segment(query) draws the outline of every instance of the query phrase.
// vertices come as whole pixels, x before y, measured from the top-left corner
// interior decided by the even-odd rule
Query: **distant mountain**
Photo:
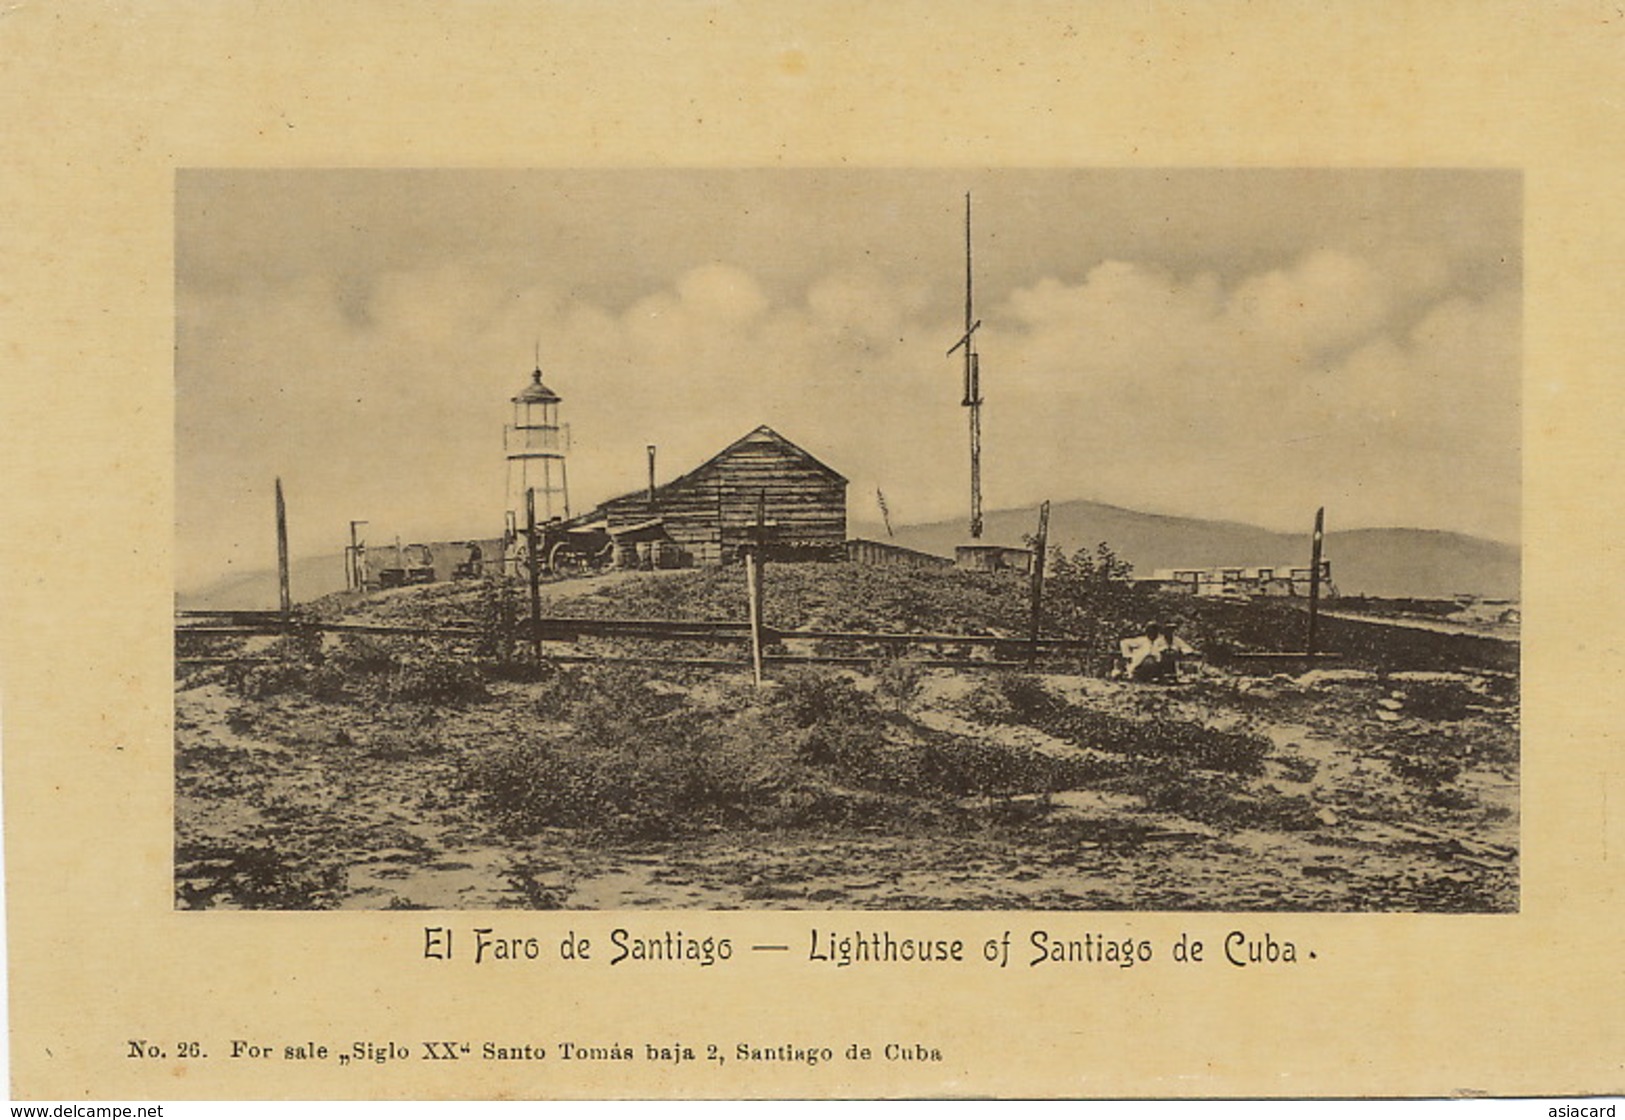
[[[1512,600],[1520,596],[1521,551],[1514,546],[1452,532],[1382,527],[1327,533],[1325,555],[1332,563],[1333,581],[1341,593],[1396,597],[1441,598],[1463,593]],[[1308,565],[1310,534],[1284,534],[1240,523],[1149,514],[1078,499],[1051,505],[1050,542],[1068,552],[1105,541],[1141,575],[1172,567],[1265,566]],[[192,609],[238,609],[275,608],[279,599],[275,571],[270,569],[231,575],[209,586],[177,596],[178,607]],[[296,559],[289,576],[294,600],[307,601],[345,588],[345,568],[342,553]],[[962,519],[896,528],[896,544],[950,557],[956,546],[969,540]],[[984,518],[984,542],[1018,544],[1036,528],[1036,509],[991,511]],[[883,527],[854,520],[849,535],[885,540]]]
[[[1356,530],[1327,535],[1327,554],[1334,559],[1334,580],[1342,593],[1425,598],[1467,593],[1495,599],[1521,599],[1521,553],[1517,547],[1457,533],[1412,529],[1393,528]]]
[[[1437,598],[1471,593],[1490,598],[1519,598],[1521,559],[1518,547],[1452,532],[1396,528],[1377,528],[1327,533],[1324,554],[1332,563],[1333,581],[1341,593],[1397,597]],[[1050,543],[1069,552],[1105,541],[1142,576],[1166,568],[1308,565],[1310,533],[1286,534],[1240,523],[1148,514],[1091,501],[1075,500],[1051,505]],[[896,544],[946,556],[969,539],[963,519],[896,528]],[[1036,529],[1036,508],[997,511],[984,515],[984,541],[1017,544]],[[851,535],[885,540],[883,528],[854,521]]]

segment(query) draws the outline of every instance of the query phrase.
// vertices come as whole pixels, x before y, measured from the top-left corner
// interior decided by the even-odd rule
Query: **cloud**
[[[966,506],[966,436],[957,362],[943,353],[962,330],[957,307],[881,271],[831,270],[798,288],[770,287],[745,265],[712,261],[648,286],[618,309],[530,279],[465,263],[381,272],[359,289],[353,279],[314,276],[180,293],[177,428],[180,583],[195,584],[248,555],[263,557],[271,476],[288,480],[297,553],[337,549],[351,517],[368,517],[379,539],[496,531],[504,498],[501,427],[540,342],[542,366],[575,436],[570,472],[575,508],[643,484],[643,445],[658,443],[663,477],[688,469],[761,422],[773,425],[852,478],[852,512],[865,517],[878,484],[901,522],[957,515]],[[1474,298],[1455,293],[1438,259],[1420,248],[1385,260],[1323,250],[1232,280],[1119,258],[1095,265],[1078,284],[1043,276],[987,301],[981,344],[986,394],[986,500],[990,509],[1047,498],[1091,497],[1168,512],[1292,525],[1317,504],[1335,503],[1339,524],[1417,524],[1516,537],[1518,496],[1519,307],[1516,290]]]
[[[1276,353],[1289,363],[1302,364],[1366,338],[1385,323],[1393,307],[1394,285],[1364,261],[1344,253],[1322,250],[1310,253],[1289,268],[1274,270],[1241,283],[1230,295],[1225,310],[1225,323],[1253,348]]]
[[[767,300],[755,279],[744,270],[727,265],[713,264],[691,270],[682,276],[677,284],[677,294],[684,310],[703,322],[735,324],[751,321],[767,308]]]
[[[1448,279],[1428,253],[1408,253],[1410,268],[1395,275],[1360,257],[1317,250],[1284,267],[1241,278],[1227,288],[1210,273],[1183,278],[1157,267],[1119,261],[1099,265],[1077,286],[1046,279],[1011,293],[1008,330],[983,337],[984,381],[990,386],[988,482],[1014,501],[1087,493],[1116,502],[1188,515],[1228,517],[1281,526],[1303,509],[1336,500],[1345,524],[1401,524],[1454,528],[1514,540],[1518,531],[1519,312],[1516,291],[1504,290],[1479,300],[1450,293]]]

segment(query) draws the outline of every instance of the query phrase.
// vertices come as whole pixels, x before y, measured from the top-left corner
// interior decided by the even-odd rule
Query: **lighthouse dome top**
[[[550,388],[543,384],[541,371],[539,367],[534,370],[531,382],[524,387],[513,399],[513,403],[518,404],[545,403],[558,403],[563,399]]]

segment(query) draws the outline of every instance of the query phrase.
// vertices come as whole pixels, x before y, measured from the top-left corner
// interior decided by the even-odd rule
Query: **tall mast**
[[[966,271],[965,278],[965,331],[962,337],[947,353],[950,357],[956,349],[964,348],[964,391],[962,405],[969,410],[970,480],[971,493],[970,534],[973,539],[980,539],[983,527],[980,475],[981,432],[980,411],[982,400],[979,383],[979,362],[974,343],[974,333],[981,324],[974,318],[972,252],[971,195],[966,193],[965,228]]]

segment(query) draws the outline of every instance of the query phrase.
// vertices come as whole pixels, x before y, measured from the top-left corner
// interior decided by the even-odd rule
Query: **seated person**
[[[1179,662],[1186,656],[1194,654],[1194,649],[1175,634],[1172,627],[1165,628],[1156,623],[1151,623],[1143,636],[1124,639],[1119,646],[1124,664],[1124,673],[1129,679],[1139,681],[1172,681],[1177,679]]]

